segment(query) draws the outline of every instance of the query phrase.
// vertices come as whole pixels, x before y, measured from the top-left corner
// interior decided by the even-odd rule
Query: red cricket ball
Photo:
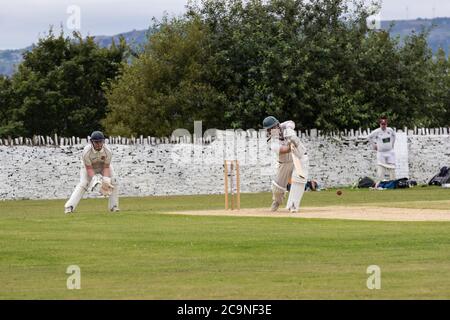
[[[342,191],[340,190],[338,190],[337,193],[337,195],[340,195],[338,196],[342,195]]]

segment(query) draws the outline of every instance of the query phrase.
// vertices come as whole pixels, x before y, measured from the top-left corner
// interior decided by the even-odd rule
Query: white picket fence
[[[53,137],[36,135],[31,138],[22,137],[14,138],[6,138],[0,139],[0,145],[9,146],[18,146],[22,145],[29,146],[68,146],[85,144],[89,142],[90,138],[88,137],[84,138],[74,137],[59,137],[55,134]],[[137,138],[133,137],[130,138],[117,136],[119,137],[110,137],[106,139],[107,143],[112,144],[132,145],[139,144],[144,145],[142,144],[154,145],[158,144],[181,143],[188,143],[190,139],[181,137],[175,138],[171,138],[165,137],[161,138],[149,137],[145,137],[141,136]]]
[[[53,137],[36,135],[30,138],[26,137],[9,138],[0,138],[0,146],[63,146],[81,145],[88,143],[89,137],[84,138],[74,137],[59,137],[55,134]],[[111,144],[132,145],[150,145],[165,144],[188,143],[192,142],[192,136],[176,137],[145,137],[141,135],[140,137],[129,137],[113,136],[106,139],[107,143]],[[371,132],[371,129],[361,129],[355,130],[353,129],[336,132],[326,133],[320,130],[314,129],[308,130],[298,130],[298,136],[311,138],[318,137],[344,137],[349,138],[361,136],[365,136]],[[450,135],[450,127],[432,128],[419,128],[409,129],[405,127],[401,131],[407,133],[408,136],[417,135],[422,136],[445,135]],[[255,130],[243,131],[246,136],[254,138],[259,137],[259,133]],[[210,138],[202,138],[201,142],[207,144],[215,140],[215,136]],[[395,128],[393,130],[399,130]]]

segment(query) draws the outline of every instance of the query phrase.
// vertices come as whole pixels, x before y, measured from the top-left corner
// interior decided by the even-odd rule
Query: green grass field
[[[387,222],[313,219],[168,215],[163,212],[182,210],[223,209],[223,195],[133,198],[121,198],[121,212],[117,214],[106,213],[106,199],[82,199],[76,214],[67,217],[63,213],[64,200],[46,201],[0,201],[0,299],[450,299],[450,222]],[[377,191],[345,189],[341,197],[335,195],[336,190],[306,193],[302,204],[306,206],[361,205],[384,205],[392,207],[450,209],[450,190],[419,187],[407,190]],[[270,207],[271,194],[242,194],[242,208]],[[66,285],[68,265],[78,265],[81,269],[81,290],[68,290]],[[369,275],[365,272],[369,265],[378,265],[381,269],[381,290],[370,290],[365,286]]]

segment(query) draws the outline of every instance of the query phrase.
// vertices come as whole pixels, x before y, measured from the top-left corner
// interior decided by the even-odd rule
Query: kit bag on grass
[[[450,168],[446,166],[445,166],[441,168],[439,173],[434,176],[429,182],[429,185],[436,185],[440,186],[444,184],[450,183]]]
[[[375,186],[375,181],[372,179],[368,177],[364,177],[360,179],[359,178],[358,184],[358,188],[370,188]]]

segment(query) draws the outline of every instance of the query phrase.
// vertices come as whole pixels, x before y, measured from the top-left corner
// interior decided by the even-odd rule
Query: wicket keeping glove
[[[92,192],[98,186],[102,184],[102,180],[101,176],[97,174],[98,175],[94,175],[92,178],[89,189]]]
[[[114,187],[111,182],[111,178],[109,177],[103,177],[102,180],[102,185],[100,191],[102,195],[106,196],[110,196],[114,188]]]

